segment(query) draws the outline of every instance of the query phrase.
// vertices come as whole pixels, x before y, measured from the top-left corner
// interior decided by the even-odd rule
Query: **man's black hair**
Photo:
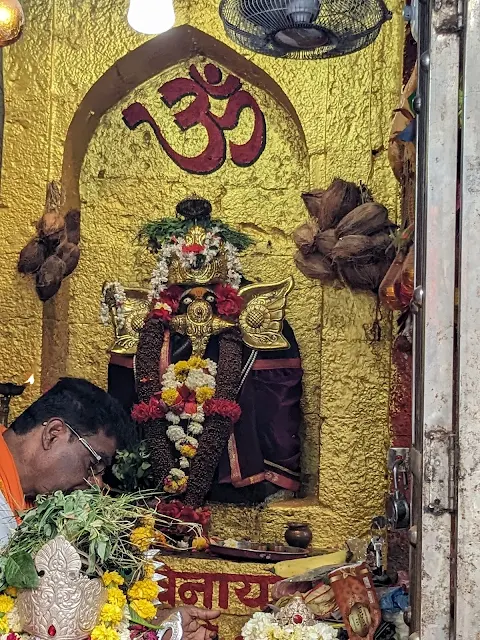
[[[76,378],[62,378],[48,391],[39,398],[29,407],[12,423],[10,428],[18,435],[25,434],[48,420],[56,417],[64,420],[81,435],[92,435],[102,430],[108,436],[116,439],[118,449],[128,448],[137,441],[137,432],[134,424],[125,410],[117,400],[99,387],[84,379]]]

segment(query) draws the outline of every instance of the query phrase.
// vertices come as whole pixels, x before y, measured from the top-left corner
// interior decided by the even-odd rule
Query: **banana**
[[[314,569],[326,566],[335,566],[343,564],[346,562],[346,550],[342,550],[332,553],[323,555],[284,561],[277,563],[274,567],[274,571],[276,575],[284,579],[294,577],[302,574]]]

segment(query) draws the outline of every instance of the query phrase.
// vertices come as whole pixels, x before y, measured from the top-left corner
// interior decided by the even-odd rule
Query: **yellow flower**
[[[178,484],[176,481],[172,480],[168,480],[164,485],[164,491],[171,494],[174,494],[178,492]]]
[[[100,621],[104,623],[109,623],[115,626],[119,624],[122,620],[123,616],[122,608],[114,604],[106,603],[102,608],[100,612]]]
[[[15,604],[13,598],[7,595],[0,595],[0,613],[4,613],[5,614],[11,612],[13,609]]]
[[[10,631],[10,627],[8,619],[6,615],[1,617],[0,618],[0,633],[7,633]]]
[[[161,395],[162,399],[166,404],[170,406],[174,405],[177,399],[178,394],[177,390],[172,388],[168,388],[168,389],[163,390]]]
[[[174,366],[174,371],[176,376],[179,377],[185,377],[188,372],[190,367],[189,366],[188,362],[184,361],[178,361]]]
[[[204,537],[198,537],[193,540],[192,545],[194,549],[198,551],[202,551],[208,548],[208,540]]]
[[[197,451],[196,447],[193,446],[189,444],[185,444],[187,445],[182,445],[179,449],[180,454],[185,457],[190,459],[195,457]]]
[[[146,620],[153,619],[156,615],[156,607],[152,603],[147,600],[140,599],[131,601],[130,605],[133,610],[142,618]],[[92,637],[92,640],[96,640],[96,639]]]
[[[188,481],[188,477],[184,477],[177,481],[178,490],[182,491],[183,490],[184,490],[186,486]]]
[[[91,640],[119,640],[119,636],[118,632],[111,628],[106,626],[105,624],[100,624],[95,627],[92,631],[90,635]]]
[[[102,579],[105,586],[107,587],[110,585],[119,585],[119,586],[124,584],[124,579],[119,573],[115,571],[111,572],[107,571],[103,575]]]
[[[130,536],[131,543],[137,547],[142,551],[147,551],[151,544],[154,537],[154,530],[149,527],[145,527],[141,526],[143,527],[138,527],[133,530]]]
[[[196,398],[197,402],[201,404],[210,399],[213,397],[215,392],[213,388],[207,386],[203,386],[196,389]]]
[[[110,587],[107,592],[108,596],[108,603],[116,606],[121,608],[125,606],[127,600],[124,594],[119,588],[115,587]]]
[[[187,365],[191,368],[201,369],[205,369],[207,366],[207,361],[203,359],[198,356],[192,356],[188,361]]]
[[[155,572],[155,568],[153,564],[149,563],[148,563],[144,566],[143,570],[143,574],[145,579],[151,579],[153,576]],[[160,532],[156,532],[155,535],[156,540],[160,540],[159,539],[161,535],[163,538],[166,538]]]
[[[5,592],[6,594],[14,598],[16,597],[18,593],[18,589],[16,587],[10,586],[5,590]]]
[[[159,586],[151,580],[144,580],[140,580],[133,584],[129,590],[128,595],[131,600],[153,600],[157,598],[159,591]]]
[[[165,535],[161,532],[155,532],[155,540],[158,544],[163,545],[161,544],[166,544],[166,539]],[[145,578],[149,578],[153,577],[153,573],[150,574],[152,575],[147,575],[147,573],[143,573]],[[154,568],[153,571],[154,573]]]
[[[144,517],[141,521],[143,526],[147,527],[148,528],[153,529],[155,525],[155,520],[153,516],[149,515]]]

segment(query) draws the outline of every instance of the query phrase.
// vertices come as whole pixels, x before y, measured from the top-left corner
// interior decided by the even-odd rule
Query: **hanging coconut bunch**
[[[57,183],[51,182],[47,188],[45,212],[37,224],[37,236],[30,241],[20,253],[17,268],[20,273],[34,276],[36,281],[36,288],[39,298],[44,302],[53,297],[59,289],[64,278],[71,274],[78,264],[80,253],[78,245],[80,240],[80,212],[76,210],[70,210],[65,216],[60,212],[61,204],[61,191]]]
[[[294,240],[298,250],[295,256],[296,265],[306,276],[328,283],[338,281],[353,290],[363,290],[378,293],[379,287],[395,256],[395,251],[392,241],[392,232],[396,227],[388,219],[388,212],[384,206],[373,201],[371,195],[365,187],[336,178],[326,191],[318,190],[302,194],[302,198],[310,215],[308,221],[297,228],[294,233]]]

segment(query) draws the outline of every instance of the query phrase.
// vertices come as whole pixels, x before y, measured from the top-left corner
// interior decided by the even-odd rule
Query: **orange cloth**
[[[6,430],[4,426],[0,425],[0,488],[7,502],[17,519],[19,511],[24,511],[27,507],[18,472],[12,455],[3,437],[3,435]]]

